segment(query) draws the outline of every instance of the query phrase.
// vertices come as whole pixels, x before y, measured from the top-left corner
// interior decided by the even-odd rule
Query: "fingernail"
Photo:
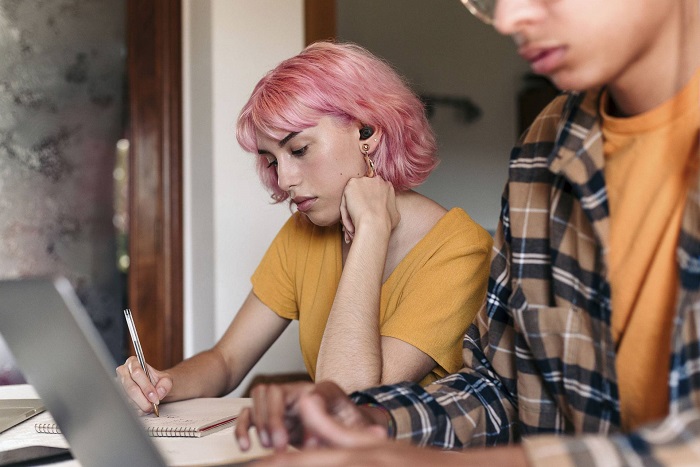
[[[164,388],[160,387],[161,388],[157,388],[157,393],[158,391],[159,396],[161,399],[165,396],[166,392],[166,390]]]
[[[304,445],[305,448],[315,448],[319,446],[318,439],[314,437],[310,437],[305,440]]]
[[[155,393],[153,392],[149,392],[147,396],[150,402],[155,403],[159,402],[159,400]]]
[[[244,451],[248,450],[250,448],[250,444],[248,439],[244,438],[238,438],[238,440],[239,448]]]
[[[259,431],[259,435],[261,442],[261,444],[265,447],[270,447],[270,438],[268,434],[265,430],[261,430]]]
[[[281,431],[277,430],[272,433],[273,441],[273,443],[275,447],[282,447],[286,445],[285,434]]]

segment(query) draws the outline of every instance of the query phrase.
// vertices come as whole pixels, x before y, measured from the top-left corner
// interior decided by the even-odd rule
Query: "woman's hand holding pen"
[[[132,404],[140,413],[144,414],[153,412],[153,404],[158,404],[172,389],[172,379],[168,373],[159,371],[148,365],[150,375],[153,380],[152,384],[135,355],[127,359],[125,363],[116,368],[119,381],[123,387]]]
[[[379,176],[371,177],[352,178],[348,181],[341,200],[340,213],[345,235],[345,240],[348,244],[354,237],[359,226],[372,223],[378,226],[387,228],[389,233],[397,226],[400,220],[400,215],[396,206],[396,199],[393,185]]]

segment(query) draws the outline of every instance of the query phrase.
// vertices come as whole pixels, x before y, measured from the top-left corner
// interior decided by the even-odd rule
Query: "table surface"
[[[233,435],[233,426],[200,438],[151,438],[169,466],[209,466],[241,463],[268,454],[270,451],[260,446],[256,434],[251,433],[251,440],[253,445],[249,451],[243,452],[239,449]],[[57,447],[69,447],[65,438],[62,434],[37,433],[33,424],[50,421],[51,417],[47,411],[31,418],[0,434],[0,451],[33,445],[41,445]],[[21,398],[38,398],[37,394],[30,385],[0,386],[0,399]],[[222,404],[240,409],[251,405],[251,399],[231,398],[226,397],[221,399]],[[79,461],[75,460],[57,462],[51,465],[65,467],[73,467],[80,466]]]

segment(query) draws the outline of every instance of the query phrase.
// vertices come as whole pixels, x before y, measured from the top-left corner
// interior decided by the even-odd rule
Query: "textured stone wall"
[[[0,278],[61,273],[71,281],[116,360],[123,358],[123,283],[116,266],[115,232],[112,220],[114,192],[113,173],[117,140],[125,136],[126,94],[125,0],[0,0]],[[7,363],[0,364],[0,381],[14,377]]]

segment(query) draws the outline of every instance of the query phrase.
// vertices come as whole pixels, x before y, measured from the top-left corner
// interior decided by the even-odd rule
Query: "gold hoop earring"
[[[368,152],[370,147],[367,143],[363,143],[361,147],[361,151],[363,155],[365,162],[367,165],[367,169],[366,176],[370,178],[375,177],[375,170],[374,166],[373,161],[369,156]]]

